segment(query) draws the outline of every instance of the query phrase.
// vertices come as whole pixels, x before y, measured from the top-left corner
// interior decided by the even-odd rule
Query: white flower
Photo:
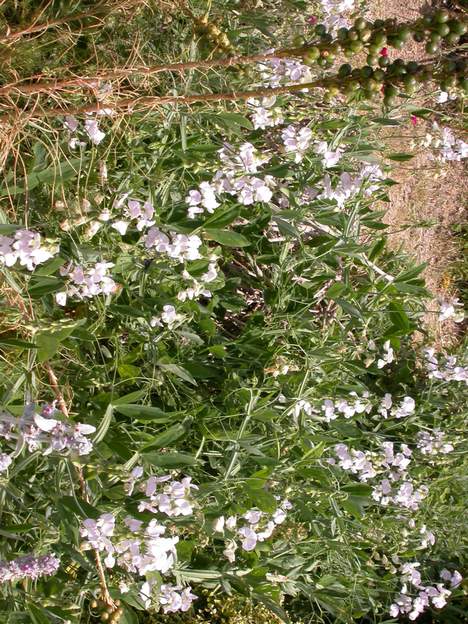
[[[11,464],[13,460],[12,459],[9,455],[4,453],[0,453],[0,473],[4,472],[8,469]]]
[[[241,527],[238,531],[239,536],[243,538],[241,543],[242,547],[245,551],[250,551],[255,549],[258,539],[256,532],[252,529],[248,527]]]
[[[384,353],[381,358],[377,362],[377,367],[380,369],[384,367],[393,362],[394,358],[394,351],[390,345],[390,341],[388,340],[383,344]]]
[[[120,220],[120,221],[113,222],[111,227],[118,231],[122,236],[125,235],[129,225],[129,222],[127,221]]]
[[[340,147],[335,151],[330,150],[327,141],[321,141],[315,144],[315,152],[322,156],[322,164],[324,168],[328,168],[334,166],[340,161],[343,151]]]
[[[93,119],[86,119],[85,122],[85,130],[94,145],[99,145],[105,137],[105,133],[100,130],[97,120]]]
[[[455,322],[463,322],[464,318],[464,314],[463,305],[457,298],[454,298],[449,301],[441,302],[440,307],[440,311],[438,319],[441,322],[451,319]],[[460,308],[461,306],[461,310],[456,308]]]
[[[225,520],[224,516],[219,516],[213,523],[213,531],[216,532],[223,533],[224,531]]]

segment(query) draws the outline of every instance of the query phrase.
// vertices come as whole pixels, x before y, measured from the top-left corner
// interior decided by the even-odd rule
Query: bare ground
[[[401,249],[414,258],[415,264],[426,262],[427,266],[423,274],[428,288],[435,298],[427,306],[429,311],[425,316],[425,327],[438,347],[447,348],[455,344],[460,337],[462,327],[450,321],[439,323],[437,315],[438,302],[458,295],[451,274],[450,266],[463,252],[453,233],[454,226],[466,222],[468,215],[466,200],[468,196],[468,179],[466,167],[461,163],[440,163],[434,160],[432,150],[416,148],[417,154],[411,161],[397,165],[392,173],[392,178],[400,184],[390,189],[390,199],[385,220],[391,227],[390,244],[395,248]],[[412,20],[429,8],[429,3],[419,0],[369,0],[369,18],[394,18],[401,20]],[[410,123],[404,128],[393,129],[386,132],[386,141],[394,152],[414,152],[411,148],[413,140],[430,130],[430,125],[419,118],[415,127]],[[425,56],[424,47],[411,41],[402,51],[390,50],[390,56],[418,60]],[[428,223],[421,228],[422,221]]]

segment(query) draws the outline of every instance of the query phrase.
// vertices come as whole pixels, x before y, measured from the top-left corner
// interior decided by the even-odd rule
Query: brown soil
[[[430,131],[431,125],[418,118],[415,128],[409,121],[405,128],[391,129],[385,133],[386,141],[393,152],[418,152],[411,161],[397,165],[392,172],[392,178],[400,184],[390,189],[390,199],[385,220],[391,227],[390,243],[395,248],[401,249],[414,258],[415,264],[428,263],[423,275],[434,298],[427,306],[428,310],[437,311],[439,300],[446,300],[457,295],[456,288],[451,277],[450,265],[459,258],[462,251],[453,233],[453,226],[465,222],[468,216],[466,201],[468,194],[468,178],[463,163],[440,163],[434,159],[431,150],[411,147],[415,137]],[[413,19],[429,8],[428,3],[420,0],[370,0],[369,18],[395,18],[407,20]],[[425,327],[435,344],[441,348],[448,348],[457,342],[461,333],[460,326],[450,321],[439,323],[436,312],[428,312],[425,316]],[[422,45],[411,42],[401,51],[389,50],[391,56],[417,60],[426,56]],[[418,106],[424,102],[415,102]]]

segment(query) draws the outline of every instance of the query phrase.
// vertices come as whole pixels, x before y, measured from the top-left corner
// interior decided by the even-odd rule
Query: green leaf
[[[326,292],[326,297],[330,299],[335,299],[340,296],[343,292],[347,290],[346,285],[342,282],[335,282]]]
[[[155,453],[145,453],[141,456],[148,462],[156,466],[169,468],[173,468],[183,466],[194,466],[199,462],[194,456],[183,453],[168,453],[166,454],[153,452]]]
[[[100,510],[91,505],[87,502],[80,498],[76,498],[72,496],[63,496],[58,500],[58,504],[67,510],[73,513],[82,518],[98,518],[100,514]]]
[[[413,159],[414,155],[413,154],[403,153],[391,153],[387,155],[387,159],[388,158],[394,161],[401,162],[405,162],[410,160]]]
[[[122,364],[117,367],[118,374],[123,379],[132,379],[140,377],[140,368],[131,364]]]
[[[58,291],[63,288],[63,281],[57,278],[53,277],[45,277],[35,282],[28,289],[28,294],[33,298],[39,298],[45,295],[53,293]]]
[[[114,408],[111,403],[107,408],[101,421],[97,429],[96,434],[93,439],[93,443],[96,444],[102,441],[106,434],[112,421],[113,412]]]
[[[35,270],[34,275],[37,276],[48,276],[55,272],[65,263],[65,259],[58,256],[51,259]]]
[[[29,603],[27,607],[33,624],[51,624],[51,621],[46,611],[32,603]]]
[[[406,332],[410,331],[411,325],[410,320],[408,316],[402,306],[397,301],[391,301],[388,307],[389,316],[391,320],[395,327]]]
[[[222,245],[229,247],[243,247],[247,246],[251,244],[249,240],[241,234],[238,233],[231,230],[211,229],[205,229],[208,238],[213,240],[217,242]]]
[[[197,386],[197,382],[189,372],[184,368],[178,365],[170,363],[158,363],[158,366],[163,370],[171,373],[175,375],[181,379],[193,385]]]
[[[42,329],[35,334],[35,343],[38,348],[38,361],[43,362],[51,358],[57,351],[62,341],[66,339],[72,333],[74,329],[82,325],[86,322],[86,319],[81,319],[77,321],[72,321],[67,319],[65,321],[53,323],[46,328]]]
[[[14,348],[32,349],[36,349],[37,345],[33,343],[28,342],[18,339],[9,339],[3,338],[5,339],[0,339],[0,345],[2,345]]]
[[[132,404],[119,404],[114,401],[113,406],[115,411],[129,417],[142,422],[150,421],[156,423],[166,423],[178,418],[182,417],[182,415],[176,412],[171,412],[167,413],[157,407]]]
[[[154,448],[163,448],[168,446],[177,440],[185,436],[188,431],[189,431],[191,419],[186,419],[183,423],[179,423],[174,425],[165,431],[155,436],[151,442],[144,446],[142,450],[148,450]]]

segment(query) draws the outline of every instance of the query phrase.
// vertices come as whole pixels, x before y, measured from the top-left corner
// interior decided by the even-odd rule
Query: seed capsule
[[[433,54],[437,52],[438,50],[438,45],[437,43],[433,41],[429,41],[426,45],[425,47],[425,51],[430,54]]]
[[[391,62],[389,57],[383,56],[381,56],[378,61],[379,66],[383,68],[389,66]]]
[[[460,40],[460,36],[458,34],[454,33],[450,33],[446,38],[447,43],[451,45],[456,45],[458,44]]]
[[[443,37],[447,36],[450,32],[450,28],[448,24],[446,23],[442,23],[444,24],[438,24],[436,28],[436,32],[442,37]]]
[[[434,15],[434,22],[439,24],[447,22],[449,20],[450,16],[448,12],[444,10],[438,10]]]
[[[362,30],[366,28],[367,24],[367,22],[364,18],[360,17],[361,18],[356,19],[354,23],[354,27],[358,30]]]
[[[375,55],[369,54],[366,59],[367,64],[371,66],[372,65],[376,65],[378,62],[378,57]]]
[[[464,35],[467,31],[468,27],[467,28],[467,24],[457,20],[451,20],[447,23],[449,27],[451,32],[456,34],[460,36]]]

